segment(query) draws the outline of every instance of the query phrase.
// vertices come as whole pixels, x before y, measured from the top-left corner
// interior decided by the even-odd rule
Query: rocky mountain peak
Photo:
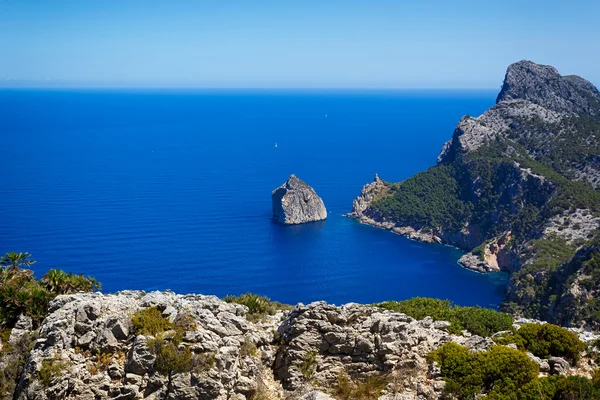
[[[600,112],[600,94],[593,84],[578,76],[563,76],[552,66],[537,64],[528,60],[523,60],[510,65],[507,70],[502,88],[497,98],[497,103],[505,101],[521,99],[530,101],[541,106],[554,111],[580,114],[585,113],[594,115]]]

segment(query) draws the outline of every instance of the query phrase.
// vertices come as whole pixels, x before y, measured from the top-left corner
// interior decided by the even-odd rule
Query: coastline
[[[464,253],[457,262],[459,266],[467,270],[480,274],[485,275],[496,272],[505,272],[507,271],[497,270],[498,271],[478,267],[479,263],[466,264],[460,261],[465,259],[465,261],[470,259],[469,256],[474,257],[471,253],[459,247],[446,242],[438,236],[432,233],[424,233],[417,230],[412,227],[397,227],[391,222],[380,222],[368,217],[364,215],[358,215],[354,212],[352,212],[343,214],[343,216],[350,218],[358,222],[358,223],[389,231],[394,234],[399,235],[411,240],[423,243],[434,244],[439,244],[459,250]]]

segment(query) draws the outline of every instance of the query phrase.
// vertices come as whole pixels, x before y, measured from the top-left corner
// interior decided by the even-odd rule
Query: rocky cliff
[[[272,192],[272,198],[273,216],[276,221],[282,224],[299,224],[303,223],[323,220],[327,218],[327,212],[322,200],[316,193],[313,188],[292,174],[285,183]]]
[[[506,271],[513,275],[505,301],[505,308],[519,314],[547,319],[560,323],[598,325],[600,318],[600,304],[586,288],[600,282],[598,271],[588,263],[587,272],[583,274],[580,254],[588,254],[595,245],[600,224],[600,195],[596,189],[600,182],[600,92],[589,82],[577,76],[561,76],[555,68],[521,60],[509,67],[495,105],[479,117],[462,117],[451,139],[443,146],[436,165],[401,183],[369,184],[354,202],[351,215],[363,222],[386,228],[418,240],[442,242],[464,249],[467,253],[460,261],[465,267],[481,272]],[[556,313],[580,302],[586,312]],[[577,284],[582,279],[587,283],[583,286]],[[573,297],[585,296],[574,302]]]
[[[180,295],[170,292],[127,291],[108,295],[93,293],[58,296],[51,304],[48,315],[39,329],[34,330],[24,316],[10,334],[13,344],[25,338],[32,343],[13,398],[22,399],[326,399],[341,387],[340,379],[347,377],[356,382],[372,377],[384,377],[375,394],[360,398],[403,399],[440,399],[445,383],[440,371],[426,356],[447,342],[455,342],[475,351],[487,350],[495,343],[490,339],[469,334],[455,335],[448,333],[449,323],[428,318],[418,321],[404,314],[372,306],[349,304],[339,307],[322,302],[296,306],[290,311],[280,311],[261,319],[251,318],[247,306],[225,302],[213,296]],[[552,373],[566,373],[572,367],[565,360],[559,359],[561,369],[545,371]],[[599,337],[581,331],[580,336],[589,342]],[[548,361],[537,359],[543,367]]]

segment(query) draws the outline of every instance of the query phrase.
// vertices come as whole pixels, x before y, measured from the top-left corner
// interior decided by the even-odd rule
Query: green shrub
[[[494,337],[494,342],[500,345],[504,345],[515,344],[519,350],[525,350],[525,342],[523,338],[517,334],[513,332],[507,333],[500,336]]]
[[[247,293],[239,296],[227,295],[223,300],[230,303],[234,303],[244,305],[249,309],[247,318],[254,322],[258,321],[269,315],[274,315],[279,310],[288,310],[292,308],[290,305],[272,301],[267,297],[251,293]]]
[[[156,336],[161,333],[174,328],[174,325],[166,318],[162,316],[162,312],[156,307],[154,306],[139,310],[132,316],[132,324],[137,334]]]
[[[56,295],[43,287],[38,280],[34,278],[32,271],[20,269],[7,269],[0,271],[0,324],[5,326],[12,327],[20,315],[23,314],[31,316],[36,324],[40,322],[46,315],[49,303]]]
[[[0,361],[4,367],[0,369],[0,400],[12,400],[17,385],[24,365],[36,338],[36,334],[31,334],[27,333],[21,336],[19,340],[15,343],[9,343],[8,340],[10,333],[10,329],[0,330],[0,338],[2,341],[2,348],[0,351]]]
[[[518,394],[518,400],[595,400],[600,399],[600,385],[592,380],[579,376],[553,376],[551,377],[544,377],[536,379],[522,387]]]
[[[189,372],[193,369],[192,358],[192,354],[188,346],[180,349],[174,342],[167,342],[162,338],[158,337],[147,341],[148,346],[152,352],[156,355],[156,360],[153,368],[159,373],[165,376],[170,376],[176,373]]]
[[[335,398],[341,400],[375,400],[379,398],[389,382],[388,376],[380,375],[373,375],[361,380],[352,381],[347,373],[343,372],[338,375],[337,383],[333,390]]]
[[[527,357],[523,352],[502,346],[492,346],[489,351],[479,352],[472,352],[465,347],[452,342],[444,345],[429,355],[429,360],[438,362],[443,376],[446,381],[445,393],[463,399],[473,398],[481,394],[488,394],[489,398],[500,399],[502,394],[509,393],[515,393],[522,387],[535,379],[540,371],[538,365]]]
[[[515,333],[524,340],[523,347],[535,355],[542,358],[548,358],[554,356],[564,358],[572,363],[576,363],[580,357],[580,353],[585,350],[585,344],[572,332],[567,329],[551,324],[525,324]]]
[[[307,382],[310,380],[316,371],[317,367],[317,355],[318,355],[317,351],[312,351],[305,353],[305,354],[299,368],[300,371]]]
[[[96,290],[101,290],[101,285],[97,280],[92,277],[86,277],[80,274],[79,275],[65,272],[61,270],[51,269],[42,277],[41,282],[46,289],[56,294],[64,294],[82,292],[90,292]]]
[[[455,306],[448,300],[444,300],[428,298],[415,298],[399,302],[395,301],[390,301],[376,304],[376,306],[393,311],[405,313],[413,318],[420,320],[428,316],[435,320],[443,320],[451,323],[449,330],[451,333],[460,334],[462,330],[466,330],[474,334],[486,337],[491,335],[496,332],[511,329],[513,321],[512,317],[508,314],[489,309],[478,307],[469,307]]]
[[[42,365],[38,373],[38,377],[40,381],[44,387],[50,387],[55,380],[64,374],[65,370],[70,367],[70,363],[62,360],[61,360],[57,355],[50,359],[46,359],[42,361]]]
[[[20,314],[31,316],[36,326],[41,322],[46,315],[49,303],[58,294],[70,293],[74,291],[92,291],[101,287],[95,279],[78,275],[68,274],[59,270],[51,270],[40,280],[36,279],[31,270],[21,268],[35,263],[30,257],[29,253],[16,253],[12,252],[0,257],[0,326],[12,327]],[[65,286],[48,285],[48,276],[57,275],[66,276],[69,283]]]

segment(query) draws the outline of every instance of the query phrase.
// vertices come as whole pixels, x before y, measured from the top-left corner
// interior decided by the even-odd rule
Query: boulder
[[[317,194],[313,188],[292,174],[284,184],[277,188],[272,193],[272,198],[273,218],[279,223],[287,225],[296,224],[324,220],[327,218],[327,211],[322,200]]]

